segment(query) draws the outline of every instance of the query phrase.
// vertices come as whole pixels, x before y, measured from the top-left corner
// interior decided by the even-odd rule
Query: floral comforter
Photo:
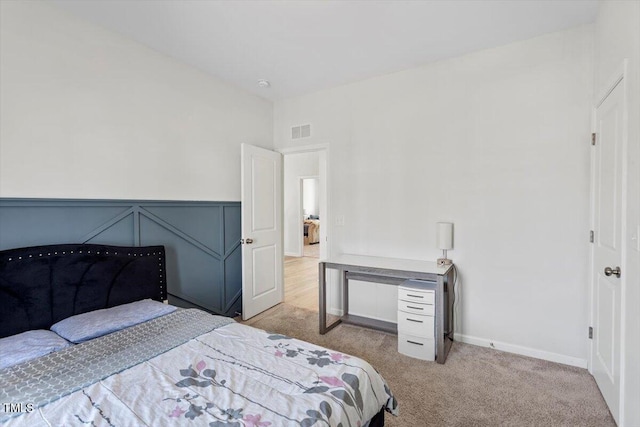
[[[63,426],[83,425],[106,426],[153,426],[174,425],[219,427],[320,426],[361,427],[384,407],[388,412],[397,413],[397,405],[383,378],[366,361],[281,335],[274,334],[236,323],[230,323],[198,336],[120,372],[115,373],[42,406],[7,420],[6,426]],[[24,406],[30,402],[13,402]]]

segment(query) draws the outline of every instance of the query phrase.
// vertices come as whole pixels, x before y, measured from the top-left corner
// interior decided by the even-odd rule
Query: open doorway
[[[302,195],[301,199],[302,203],[303,217],[302,225],[303,229],[303,240],[302,245],[304,257],[320,258],[320,226],[321,228],[320,214],[319,177],[300,178],[300,183]]]
[[[327,256],[327,219],[326,148],[309,148],[293,151],[284,151],[283,166],[284,189],[283,193],[284,209],[284,302],[294,306],[314,311],[318,311],[318,261]]]

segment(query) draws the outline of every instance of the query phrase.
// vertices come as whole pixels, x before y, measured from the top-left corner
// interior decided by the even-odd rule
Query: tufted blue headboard
[[[70,316],[98,309],[111,307],[147,298],[162,301],[167,299],[164,246],[134,247],[124,247],[88,244],[66,244],[22,248],[0,251],[0,338],[35,329],[47,329],[55,323]]]

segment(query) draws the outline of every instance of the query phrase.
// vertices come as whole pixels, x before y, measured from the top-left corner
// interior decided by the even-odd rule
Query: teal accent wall
[[[242,274],[241,248],[240,244],[241,224],[240,202],[199,202],[177,201],[35,199],[0,198],[0,250],[39,245],[74,243],[87,243],[134,246],[165,245],[166,252],[167,284],[170,302],[174,296],[178,306],[183,300],[217,314],[234,316],[241,311]]]

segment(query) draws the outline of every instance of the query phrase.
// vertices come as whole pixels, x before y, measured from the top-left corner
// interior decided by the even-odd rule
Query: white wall
[[[449,254],[459,267],[457,330],[459,339],[550,359],[586,367],[588,312],[588,268],[590,115],[593,80],[593,26],[585,26],[275,103],[275,147],[292,147],[288,129],[296,123],[313,123],[314,133],[307,143],[330,145],[329,193],[332,217],[345,215],[345,226],[332,225],[329,251],[434,260],[440,255],[435,246],[435,223],[442,220],[455,222],[455,247]]]
[[[608,82],[609,78],[621,64],[624,58],[629,59],[627,80],[628,88],[627,95],[629,123],[628,131],[628,149],[627,164],[628,172],[626,197],[627,205],[626,231],[624,241],[626,256],[623,262],[623,294],[624,316],[622,320],[624,337],[623,354],[623,363],[625,367],[625,374],[622,380],[624,401],[620,416],[620,426],[640,426],[640,362],[640,284],[640,187],[640,1],[605,1],[600,3],[595,29],[595,89],[596,93]]]
[[[40,2],[0,1],[0,197],[108,198],[194,200],[240,200],[240,143],[244,142],[272,148],[273,130],[273,107],[271,102],[248,94],[223,82],[132,41]]]
[[[303,212],[301,209],[301,177],[319,176],[319,162],[320,160],[318,152],[306,152],[308,153],[288,154],[284,155],[284,249],[285,255],[294,256],[302,256],[302,238]]]
[[[307,215],[319,216],[319,178],[307,178],[303,180],[303,208]]]

